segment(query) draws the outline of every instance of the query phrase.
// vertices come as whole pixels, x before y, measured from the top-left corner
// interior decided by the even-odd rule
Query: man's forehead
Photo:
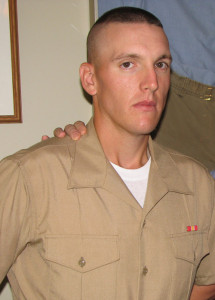
[[[110,23],[103,27],[98,36],[97,43],[98,46],[102,46],[102,45],[110,47],[113,46],[129,45],[129,46],[141,44],[144,45],[158,46],[164,48],[169,49],[169,45],[168,40],[162,28],[152,24],[144,23],[122,23],[116,22],[114,23]]]
[[[141,37],[146,37],[149,39],[156,35],[156,38],[163,39],[166,43],[167,39],[166,34],[162,28],[153,24],[151,24],[144,22],[130,23],[126,22],[124,23],[116,22],[112,22],[107,24],[103,24],[97,33],[97,41],[102,40],[104,43],[108,38],[111,39],[118,38],[122,39],[126,39],[138,36]]]
[[[169,45],[168,40],[162,28],[153,24],[149,24],[145,22],[128,23],[112,22],[107,24],[103,24],[97,32],[94,42],[93,52],[94,62],[108,57],[112,60],[114,57],[122,55],[119,53],[128,53],[136,55],[139,55],[143,48],[149,48],[153,53],[154,57],[157,56],[166,55],[170,57]]]

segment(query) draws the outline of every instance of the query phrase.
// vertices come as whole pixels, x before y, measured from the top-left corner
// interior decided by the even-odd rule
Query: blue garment
[[[215,179],[215,170],[211,171],[211,174],[214,179]]]
[[[133,0],[98,0],[98,10],[99,16],[106,11],[119,6],[131,6],[143,8],[155,14],[161,21],[170,43],[170,48],[173,59],[172,68],[175,72],[182,76],[187,77],[191,79],[208,85],[215,86],[215,62],[214,64],[215,52],[215,0]]]

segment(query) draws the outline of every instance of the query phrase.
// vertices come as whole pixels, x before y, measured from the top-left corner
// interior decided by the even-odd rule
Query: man
[[[52,139],[22,151],[3,160],[0,167],[0,212],[1,220],[0,253],[0,281],[7,273],[15,299],[48,299],[133,300],[137,299],[156,300],[209,299],[215,295],[215,267],[214,182],[205,169],[192,160],[182,155],[165,150],[150,140],[149,134],[156,127],[164,107],[170,81],[170,67],[171,59],[168,42],[159,20],[147,12],[139,9],[129,8],[119,8],[107,13],[96,22],[88,36],[88,62],[81,65],[80,76],[83,87],[93,98],[94,115],[88,126],[87,134],[78,141]]]
[[[214,133],[215,127],[214,121],[215,103],[215,70],[214,66],[215,48],[215,34],[213,34],[215,26],[215,1],[207,0],[182,0],[178,1],[166,0],[162,0],[162,6],[160,0],[140,0],[142,1],[130,0],[123,1],[119,0],[98,0],[98,14],[121,5],[121,3],[146,9],[157,16],[161,20],[170,43],[170,49],[173,59],[171,67],[171,84],[166,107],[159,128],[153,136],[158,143],[184,154],[193,157],[207,167],[211,172],[215,167],[215,137]]]
[[[214,133],[215,127],[214,123],[215,101],[215,71],[214,67],[215,47],[215,34],[211,34],[215,25],[214,12],[215,14],[215,1],[207,0],[182,0],[178,1],[166,0],[162,0],[162,6],[159,0],[140,0],[142,1],[130,0],[123,1],[119,0],[98,0],[98,14],[100,15],[104,12],[125,3],[130,6],[134,6],[146,9],[157,16],[161,20],[170,43],[170,51],[173,59],[171,67],[171,83],[166,106],[165,111],[162,116],[162,120],[156,130],[153,134],[153,138],[160,144],[184,154],[192,157],[200,162],[204,165],[211,171],[215,169],[215,137]],[[214,176],[215,171],[210,173]]]

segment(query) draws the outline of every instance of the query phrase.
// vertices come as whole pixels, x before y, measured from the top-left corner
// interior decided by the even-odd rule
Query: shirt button
[[[83,268],[86,264],[86,262],[84,258],[82,256],[78,262],[79,266]]]
[[[145,266],[143,269],[143,275],[145,276],[148,272],[148,268]]]

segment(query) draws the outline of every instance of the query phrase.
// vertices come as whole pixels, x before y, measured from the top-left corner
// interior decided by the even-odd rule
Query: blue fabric
[[[211,174],[215,180],[215,170],[214,170],[210,172],[212,173]]]
[[[172,68],[178,74],[208,85],[215,86],[215,65],[214,61],[215,55],[215,0],[141,0],[98,0],[98,10],[99,16],[106,11],[119,6],[131,6],[143,8],[155,14],[161,21],[170,43],[170,48],[173,59]]]

